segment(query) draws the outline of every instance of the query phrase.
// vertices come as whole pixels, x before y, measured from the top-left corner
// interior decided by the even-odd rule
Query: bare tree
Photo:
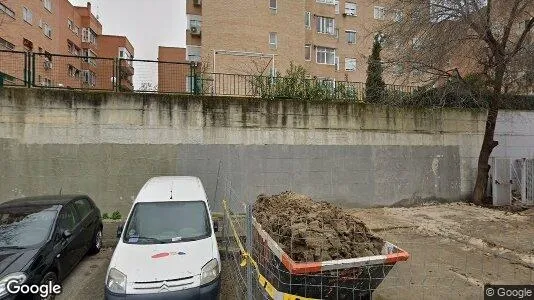
[[[532,88],[534,64],[534,45],[532,39],[534,23],[534,0],[393,0],[394,11],[389,11],[385,18],[390,19],[382,29],[387,41],[383,57],[386,64],[403,67],[403,80],[414,79],[414,73],[418,73],[417,81],[435,84],[454,77],[468,89],[476,89],[473,85],[467,84],[465,78],[475,76],[483,83],[477,86],[480,92],[486,92],[489,100],[486,106],[488,110],[485,132],[478,160],[478,170],[473,195],[473,202],[480,205],[485,197],[488,175],[490,167],[488,163],[492,150],[499,144],[494,139],[495,126],[501,101],[505,98],[505,93],[520,93]]]

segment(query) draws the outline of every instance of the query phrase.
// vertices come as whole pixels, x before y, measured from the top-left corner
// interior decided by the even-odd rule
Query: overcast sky
[[[92,0],[92,10],[95,15],[98,15],[103,26],[103,33],[113,35],[126,35],[135,48],[135,58],[152,60],[157,59],[158,46],[168,46],[185,47],[185,29],[186,25],[185,4],[185,0]],[[85,6],[88,0],[68,0],[73,4],[79,6]]]

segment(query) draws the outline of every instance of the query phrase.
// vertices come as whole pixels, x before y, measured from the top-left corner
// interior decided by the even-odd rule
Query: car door
[[[78,198],[73,203],[75,208],[79,216],[80,216],[81,232],[80,231],[81,236],[80,238],[83,244],[83,255],[85,255],[91,246],[95,229],[95,225],[97,220],[93,212],[93,208],[91,202],[86,198]]]
[[[58,251],[57,257],[62,276],[68,274],[75,266],[80,258],[82,245],[80,238],[80,220],[76,211],[72,204],[67,204],[62,208],[58,217],[57,228],[57,233],[58,235],[56,247],[59,248]],[[64,236],[66,229],[71,233],[68,237]]]

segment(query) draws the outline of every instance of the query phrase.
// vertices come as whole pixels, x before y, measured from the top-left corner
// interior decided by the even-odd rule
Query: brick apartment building
[[[190,91],[190,81],[191,70],[186,59],[186,48],[170,47],[166,47],[160,46],[158,50],[158,74],[158,86],[157,88],[159,92],[167,93],[176,92],[186,92]]]
[[[305,67],[310,74],[319,78],[359,82],[364,82],[366,78],[367,58],[370,54],[374,37],[378,28],[387,20],[391,21],[402,17],[401,11],[389,10],[386,15],[386,5],[380,0],[304,0],[297,1],[277,0],[253,0],[249,1],[231,0],[226,1],[204,0],[187,0],[186,10],[188,23],[186,35],[186,58],[191,61],[202,61],[206,68],[214,73],[267,74],[273,70],[284,74],[291,62]]]
[[[125,57],[133,57],[134,50],[126,37],[115,37],[102,35],[102,25],[98,19],[91,11],[91,4],[88,2],[86,7],[73,6],[68,0],[0,0],[0,50],[9,50],[31,52],[35,54],[35,70],[31,76],[34,80],[34,84],[45,86],[70,88],[113,89],[116,78],[116,70],[113,59],[124,53]],[[17,83],[25,79],[23,55],[4,52],[0,52],[0,72],[6,74]],[[132,76],[127,75],[124,80],[124,87],[132,87],[125,82]],[[98,57],[108,57],[111,59],[102,59]]]

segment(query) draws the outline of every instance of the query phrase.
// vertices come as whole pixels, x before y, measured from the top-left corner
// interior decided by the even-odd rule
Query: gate
[[[534,159],[530,159],[522,158],[515,161],[518,170],[518,188],[520,192],[521,196],[521,203],[525,205],[534,205]]]
[[[492,158],[492,186],[493,206],[499,206],[510,205],[511,203],[512,190],[511,175],[511,168],[510,159],[506,158]]]

